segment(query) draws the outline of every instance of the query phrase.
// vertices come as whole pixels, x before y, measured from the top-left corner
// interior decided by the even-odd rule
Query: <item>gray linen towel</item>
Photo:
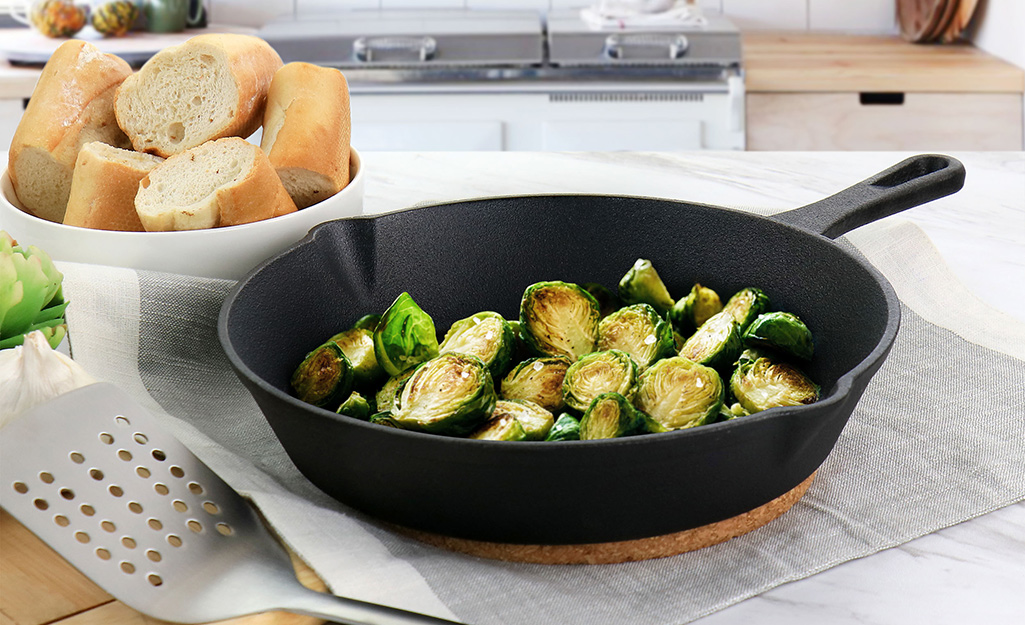
[[[836,446],[803,499],[783,517],[748,535],[693,553],[644,562],[594,566],[548,566],[496,562],[443,551],[391,533],[375,521],[323,495],[294,468],[253,401],[231,371],[216,339],[216,317],[230,282],[62,262],[73,356],[94,376],[119,385],[158,415],[166,426],[230,484],[253,500],[287,543],[313,567],[335,593],[480,625],[555,623],[566,625],[636,624],[665,625],[685,623],[769,589],[1025,499],[1025,325],[982,304],[952,277],[926,236],[915,225],[892,219],[860,228],[844,237],[890,279],[902,301],[902,326],[890,356],[865,393]]]

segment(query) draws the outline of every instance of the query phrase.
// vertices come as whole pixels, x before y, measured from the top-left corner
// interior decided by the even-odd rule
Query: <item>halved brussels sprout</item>
[[[609,392],[598,395],[587,408],[580,421],[579,434],[580,440],[592,440],[616,438],[627,436],[645,431],[645,422],[642,416],[634,407],[626,397],[616,392]]]
[[[563,413],[558,416],[548,434],[544,440],[547,442],[556,441],[562,441],[579,440],[580,436],[579,434],[580,426],[578,419],[568,413]]]
[[[518,421],[524,432],[524,439],[533,441],[544,440],[553,426],[554,418],[552,413],[535,403],[523,400],[497,400],[491,419],[508,416]]]
[[[337,408],[336,413],[366,421],[370,418],[372,411],[369,401],[357,392],[352,392],[348,398]]]
[[[515,336],[508,322],[498,313],[484,311],[460,320],[452,324],[439,347],[439,354],[460,353],[477,356],[488,366],[493,379],[498,379],[506,372],[515,346]]]
[[[657,361],[639,377],[633,403],[636,408],[649,416],[667,431],[698,426],[714,421],[724,400],[725,390],[721,378],[714,369],[701,365],[682,357],[672,357]]]
[[[795,406],[813,403],[819,399],[820,388],[798,369],[788,363],[774,362],[768,358],[763,357],[739,365],[730,380],[730,390],[743,409],[752,414],[769,408],[781,406]]]
[[[578,285],[559,281],[534,283],[525,290],[520,304],[520,326],[521,336],[534,352],[540,355],[563,356],[574,360],[594,350],[597,338],[597,328],[600,316],[599,305],[593,297]]]
[[[545,357],[525,360],[514,367],[500,383],[499,392],[502,399],[531,401],[552,412],[558,411],[565,407],[563,395],[563,383],[566,372],[571,363],[569,359],[561,357]]]
[[[670,311],[668,316],[674,328],[684,334],[689,334],[699,327],[712,316],[720,312],[723,308],[719,295],[712,289],[696,283],[688,295],[677,301]]]
[[[666,315],[675,303],[657,272],[650,261],[645,259],[638,259],[635,263],[619,282],[618,293],[620,299],[625,305],[644,303],[651,305],[660,315]]]
[[[738,327],[731,313],[720,312],[708,320],[687,339],[679,351],[679,355],[696,363],[705,365],[722,370],[729,370],[744,347]]]
[[[635,304],[620,309],[601,320],[598,331],[598,350],[619,350],[627,353],[637,363],[639,371],[643,371],[655,361],[675,353],[675,347],[672,328],[649,304]]]
[[[527,440],[527,434],[520,422],[509,413],[501,413],[490,418],[470,434],[467,438],[478,440],[515,441]]]
[[[375,331],[383,315],[374,313],[375,314],[368,314],[361,317],[353,324],[352,329],[365,329],[370,331],[371,333]]]
[[[748,287],[737,292],[729,299],[723,309],[732,314],[742,333],[752,321],[767,310],[769,305],[769,297],[761,290],[754,287]]]
[[[474,356],[462,354],[446,354],[428,361],[417,367],[396,396],[392,416],[402,428],[430,433],[452,436],[466,436],[490,417],[494,410],[497,399],[488,369],[480,359]]]
[[[814,352],[814,346],[812,334],[805,324],[795,315],[785,312],[770,312],[758,316],[743,333],[743,340],[747,345],[768,347],[784,354],[790,355],[803,360],[811,360]]]
[[[603,393],[616,392],[625,396],[630,396],[637,378],[637,365],[627,353],[619,350],[608,350],[587,354],[571,365],[566,372],[563,384],[563,394],[565,402],[569,407],[582,412],[588,409],[594,399]]]
[[[353,367],[354,379],[356,386],[363,388],[376,384],[387,375],[377,361],[375,351],[372,331],[364,328],[353,328],[336,334],[329,339],[340,347]]]
[[[349,395],[354,383],[353,367],[340,347],[329,340],[307,354],[304,359],[292,374],[290,383],[298,398],[305,402],[322,407],[334,407]]]
[[[378,411],[391,411],[394,407],[395,398],[405,382],[412,374],[415,368],[411,368],[396,376],[389,378],[377,392],[375,398],[376,405]]]
[[[731,420],[748,415],[749,414],[738,402],[728,406],[724,403],[720,408],[718,417],[715,422],[719,422]]]
[[[618,296],[608,288],[601,284],[597,283],[583,283],[580,286],[594,297],[599,305],[600,316],[602,319],[620,308],[622,304]]]
[[[400,424],[396,422],[389,411],[384,411],[370,415],[369,422],[374,424],[381,425],[398,429],[403,429]]]
[[[419,307],[408,293],[403,292],[384,313],[373,334],[376,359],[385,372],[394,376],[438,355],[438,345],[435,326],[431,317]]]

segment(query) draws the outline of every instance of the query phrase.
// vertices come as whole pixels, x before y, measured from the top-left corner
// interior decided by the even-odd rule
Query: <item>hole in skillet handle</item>
[[[934,154],[922,154],[907,159],[865,180],[824,199],[799,208],[774,215],[772,219],[833,239],[860,226],[955,193],[963,187],[965,176],[964,164],[949,156]]]

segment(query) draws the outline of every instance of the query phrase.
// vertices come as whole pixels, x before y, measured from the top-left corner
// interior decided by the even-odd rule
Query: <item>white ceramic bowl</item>
[[[0,230],[5,230],[22,245],[34,245],[47,252],[53,260],[116,266],[214,278],[239,279],[264,260],[275,255],[303,237],[318,223],[362,214],[365,177],[358,152],[352,148],[350,167],[353,179],[342,191],[317,204],[287,215],[242,225],[202,230],[166,232],[116,232],[68,226],[38,218],[22,210],[12,186],[5,162],[0,162],[4,172],[0,181]]]

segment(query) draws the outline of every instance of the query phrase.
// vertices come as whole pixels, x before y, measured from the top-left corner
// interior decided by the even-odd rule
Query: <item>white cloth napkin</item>
[[[698,6],[690,4],[684,0],[612,0],[599,2],[595,5],[581,9],[581,18],[592,30],[615,30],[633,28],[668,26],[702,27],[708,22]]]
[[[216,338],[217,314],[230,282],[62,262],[72,352],[76,360],[97,378],[117,384],[154,412],[166,426],[232,486],[252,499],[283,539],[317,571],[335,593],[480,625],[603,625],[668,625],[688,622],[769,589],[1025,499],[1025,325],[979,302],[953,278],[927,237],[915,225],[893,218],[857,229],[843,240],[865,255],[892,282],[903,304],[902,326],[890,356],[870,384],[836,446],[803,499],[782,517],[747,535],[692,553],[644,562],[594,566],[552,566],[503,563],[447,552],[399,535],[318,491],[294,468],[253,401],[231,371]]]

